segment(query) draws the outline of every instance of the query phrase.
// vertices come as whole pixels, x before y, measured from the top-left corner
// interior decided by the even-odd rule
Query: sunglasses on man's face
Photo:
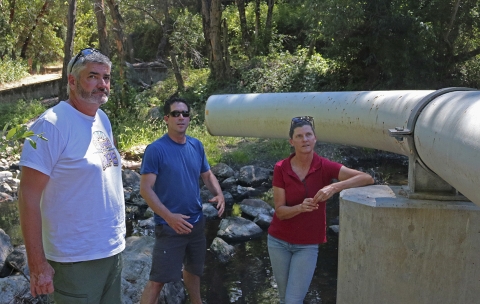
[[[174,117],[179,117],[181,114],[185,119],[185,117],[189,117],[190,115],[189,111],[179,111],[175,110],[171,112],[170,111],[169,116]]]
[[[85,57],[91,54],[96,53],[101,53],[100,51],[94,48],[84,48],[86,49],[82,49],[75,57],[73,62],[71,66],[70,73],[72,73],[73,68],[75,64],[76,64],[80,57]]]
[[[292,118],[291,123],[291,127],[302,122],[307,122],[311,125],[313,129],[315,129],[314,124],[314,118],[311,116],[300,116]]]

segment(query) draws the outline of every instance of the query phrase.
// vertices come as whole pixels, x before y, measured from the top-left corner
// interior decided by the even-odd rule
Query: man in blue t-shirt
[[[219,217],[223,214],[225,203],[223,194],[217,179],[211,171],[201,142],[197,139],[186,135],[190,120],[190,107],[186,100],[179,98],[173,98],[166,101],[164,105],[164,118],[169,132],[149,145],[145,151],[140,172],[141,176],[140,193],[155,213],[154,217],[156,225],[155,232],[155,242],[152,258],[152,266],[149,279],[141,297],[141,304],[158,303],[159,294],[165,283],[181,280],[183,267],[183,279],[191,300],[191,304],[201,304],[200,287],[200,278],[203,272],[206,249],[206,243],[204,231],[205,222],[202,211],[202,203],[200,197],[199,176],[214,196],[209,202],[216,203]]]

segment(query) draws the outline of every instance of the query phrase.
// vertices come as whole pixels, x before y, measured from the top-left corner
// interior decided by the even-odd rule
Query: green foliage
[[[41,134],[36,134],[32,131],[28,130],[27,125],[20,125],[9,129],[9,124],[6,124],[3,130],[0,134],[0,154],[6,151],[8,147],[13,148],[8,153],[14,154],[18,154],[20,151],[20,141],[25,140],[34,148],[36,148],[36,142],[35,137],[42,140],[48,140]]]
[[[303,49],[299,49],[296,54],[293,55],[287,52],[265,57],[258,57],[238,69],[241,73],[238,87],[240,91],[257,93],[276,92],[291,92],[316,91],[321,90],[322,86],[326,84],[326,74],[332,64],[317,53],[310,58],[307,57],[307,50]]]
[[[0,125],[4,125],[8,123],[14,126],[24,124],[32,120],[45,111],[46,107],[41,102],[37,100],[28,101],[20,100],[14,103],[0,103]]]
[[[11,82],[18,80],[24,77],[29,75],[28,71],[28,67],[27,63],[21,60],[12,60],[6,56],[4,59],[0,59],[0,84]]]

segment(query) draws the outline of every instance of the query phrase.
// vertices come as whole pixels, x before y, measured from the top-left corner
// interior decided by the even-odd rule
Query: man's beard
[[[81,98],[88,102],[88,103],[101,105],[107,102],[108,101],[109,91],[106,89],[94,89],[93,91],[89,92],[85,90],[81,87],[80,83],[77,83],[77,90]],[[98,92],[102,92],[105,94],[103,95],[93,95]]]

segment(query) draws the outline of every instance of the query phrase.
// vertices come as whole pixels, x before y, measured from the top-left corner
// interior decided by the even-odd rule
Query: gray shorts
[[[152,255],[152,266],[149,279],[151,281],[162,283],[172,282],[181,280],[182,276],[182,265],[186,271],[198,276],[202,277],[206,251],[206,241],[204,229],[205,225],[205,218],[202,216],[200,220],[194,226],[191,233],[186,235],[182,234],[177,234],[169,225],[157,225],[155,228],[155,243]]]

